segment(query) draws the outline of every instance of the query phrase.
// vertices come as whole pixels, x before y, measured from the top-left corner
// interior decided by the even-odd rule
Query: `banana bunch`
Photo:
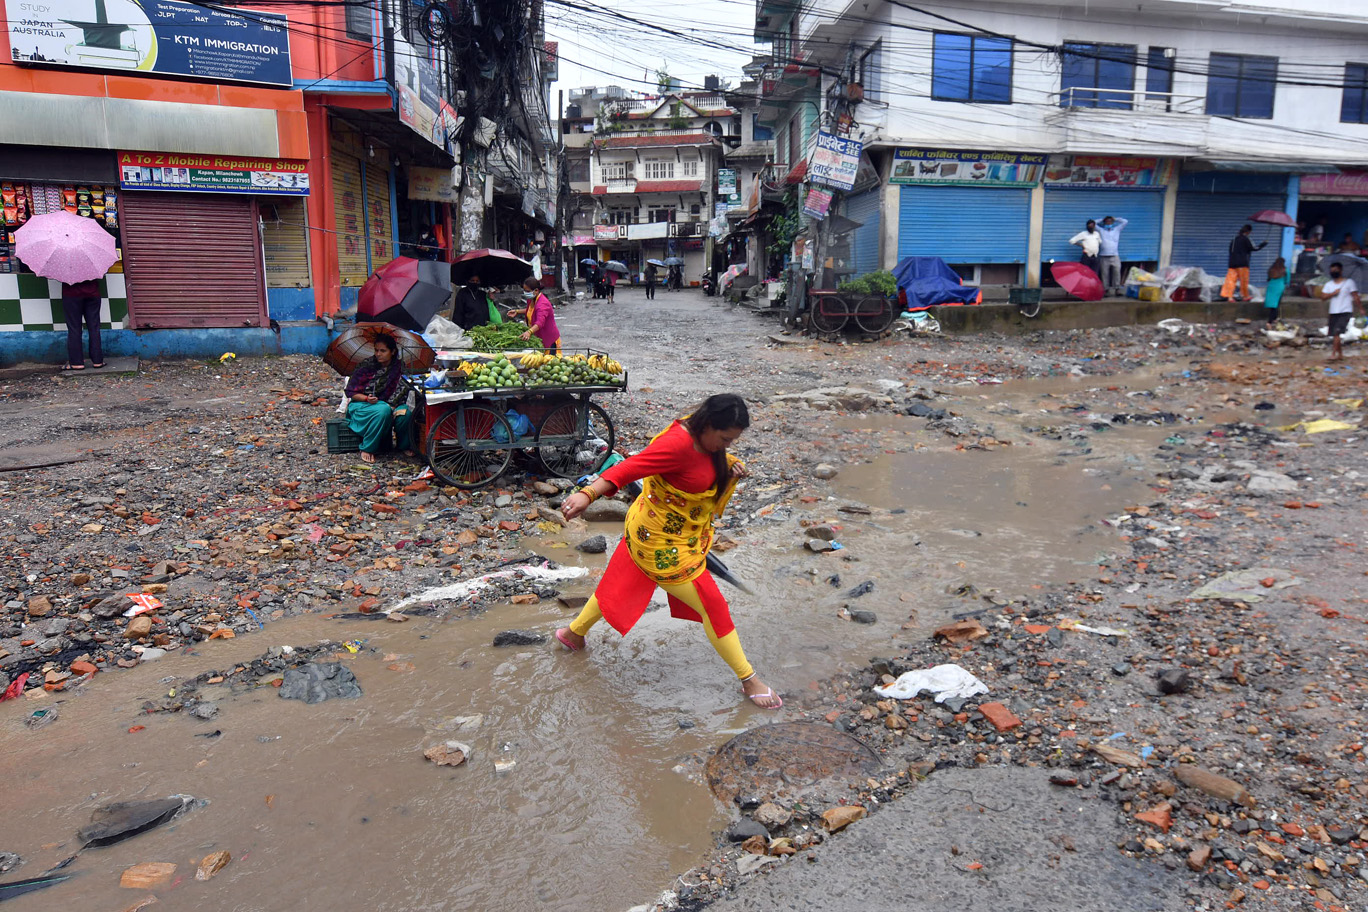
[[[559,360],[558,356],[542,351],[537,352],[528,352],[518,357],[522,369],[527,370],[547,365]]]
[[[617,361],[600,354],[595,354],[590,356],[586,359],[589,366],[594,369],[612,375],[620,375],[623,371],[622,365]]]
[[[467,360],[468,361],[463,361],[457,366],[456,370],[461,373],[468,375],[475,373],[479,369],[480,365]]]

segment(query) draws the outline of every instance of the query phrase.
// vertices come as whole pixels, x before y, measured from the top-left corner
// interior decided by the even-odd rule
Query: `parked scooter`
[[[716,281],[711,273],[705,273],[701,280],[701,288],[705,296],[712,296],[717,292]]]

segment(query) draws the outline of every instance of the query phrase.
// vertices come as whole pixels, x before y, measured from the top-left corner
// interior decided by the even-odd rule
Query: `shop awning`
[[[699,192],[702,188],[702,181],[676,180],[660,180],[658,181],[638,181],[635,188],[635,193],[666,192]]]
[[[1290,162],[1272,162],[1212,160],[1204,163],[1219,171],[1288,174],[1330,174],[1339,173],[1339,167],[1322,163]]]
[[[790,185],[800,183],[806,176],[808,166],[808,162],[805,158],[792,168],[785,177],[783,182]]]

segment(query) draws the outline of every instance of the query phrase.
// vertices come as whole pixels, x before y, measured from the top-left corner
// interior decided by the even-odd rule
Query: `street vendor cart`
[[[555,355],[538,351],[490,353],[438,352],[439,362],[461,361],[460,367],[449,370],[441,387],[418,389],[419,406],[414,425],[414,444],[421,446],[435,476],[447,485],[476,490],[496,481],[516,459],[529,463],[532,468],[556,477],[576,478],[597,472],[612,453],[615,442],[614,426],[607,412],[592,399],[595,395],[621,392],[626,389],[627,373],[604,353],[586,350]]]

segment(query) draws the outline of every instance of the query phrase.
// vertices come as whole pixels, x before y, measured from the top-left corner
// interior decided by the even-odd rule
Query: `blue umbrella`
[[[654,259],[647,259],[646,262],[649,265],[653,265],[659,267],[664,267],[668,265],[661,260],[652,258]]]
[[[590,258],[585,258],[580,261],[581,265],[598,265],[598,261],[594,259]]]

